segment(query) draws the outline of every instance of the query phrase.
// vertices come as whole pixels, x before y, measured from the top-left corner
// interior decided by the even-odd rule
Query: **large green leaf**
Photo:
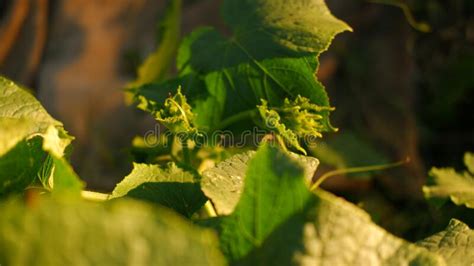
[[[466,153],[464,157],[464,162],[468,170],[461,173],[456,172],[453,168],[431,168],[429,179],[427,185],[422,188],[426,198],[445,198],[449,197],[456,205],[464,205],[469,208],[474,208],[474,160],[472,159],[474,156],[472,153]]]
[[[102,204],[82,202],[67,199],[57,200],[39,198],[30,202],[26,205],[16,200],[12,200],[0,204],[0,265],[164,265],[224,265],[223,258],[218,249],[217,240],[213,232],[195,227],[173,213],[163,208],[155,208],[140,202],[125,200],[119,200]]]
[[[474,230],[470,229],[467,225],[455,219],[452,219],[446,229],[417,243],[418,245],[442,256],[446,261],[448,265],[454,265],[463,266],[461,265],[471,266],[474,261]]]
[[[232,264],[259,265],[289,265],[293,264],[308,265],[425,265],[444,265],[442,258],[422,248],[391,235],[373,223],[369,215],[352,204],[323,191],[318,191],[314,194],[307,189],[303,168],[288,156],[274,148],[263,145],[248,163],[244,189],[234,212],[229,216],[219,217],[204,223],[218,230],[222,250]]]
[[[254,249],[262,245],[265,240],[276,228],[293,215],[303,210],[311,196],[304,181],[304,169],[284,154],[269,146],[265,145],[249,161],[243,191],[235,210],[230,216],[221,218],[219,225],[221,248],[230,261],[234,262],[245,257]]]
[[[266,239],[265,243],[255,250],[240,262],[246,264],[257,261],[265,265],[275,263],[305,265],[446,265],[441,257],[404,240],[392,235],[372,222],[369,214],[350,203],[327,192],[319,190],[303,212],[298,213],[291,217],[283,223]]]
[[[206,198],[200,189],[199,178],[194,174],[183,170],[179,168],[174,164],[170,164],[167,168],[162,168],[157,165],[135,164],[131,173],[125,177],[123,181],[118,184],[112,193],[111,198],[117,198],[127,196],[159,204],[171,208],[185,216],[189,217],[203,206],[206,201]]]
[[[245,153],[235,155],[228,159],[219,163],[214,167],[203,172],[203,176],[201,182],[202,189],[208,198],[210,198],[218,214],[223,215],[228,215],[232,213],[239,201],[243,189],[243,185],[247,168],[248,161],[255,155],[255,152],[251,151]],[[299,163],[304,169],[306,179],[309,183],[313,177],[319,162],[316,158],[298,155],[293,153],[288,154]]]
[[[56,163],[63,160],[65,150],[73,139],[64,129],[62,123],[52,118],[35,98],[25,89],[0,76],[0,195],[9,193],[22,191],[27,186],[33,183],[36,179],[39,172],[47,161],[48,156],[54,157],[53,164],[45,179],[53,178]],[[80,182],[77,178],[73,178],[71,175],[61,176],[56,175],[56,178],[70,179],[64,183],[76,184],[71,189],[79,193]],[[43,184],[47,184],[47,189],[54,189],[55,182],[41,180]],[[64,161],[61,163],[68,163]]]
[[[323,86],[314,77],[318,66],[317,55],[326,49],[334,36],[338,33],[350,29],[346,24],[333,17],[322,0],[293,1],[289,4],[282,0],[241,1],[227,0],[224,4],[224,16],[234,31],[232,38],[226,38],[211,27],[197,30],[182,42],[179,52],[177,63],[180,75],[177,79],[140,88],[135,92],[141,108],[154,113],[163,106],[155,103],[163,103],[167,94],[176,91],[176,84],[181,84],[197,117],[196,124],[201,130],[210,131],[230,126],[225,118],[238,117],[242,120],[252,120],[260,125],[266,122],[255,118],[256,106],[261,104],[261,99],[266,100],[270,107],[280,106],[286,98],[293,100],[300,95],[310,100],[312,104],[324,107],[329,106],[329,101]],[[320,131],[333,130],[328,121],[329,109],[324,109],[317,113],[322,116]],[[242,114],[251,114],[253,109],[255,115],[242,116]]]
[[[17,85],[11,81],[3,77],[0,77],[0,118],[25,119],[35,124],[31,129],[31,131],[41,132],[46,130],[51,125],[61,127],[61,123],[51,117],[35,98],[25,89]]]
[[[226,0],[224,3],[223,16],[228,23],[238,34],[253,35],[257,36],[262,35],[276,43],[291,50],[304,52],[319,53],[327,49],[335,35],[339,33],[351,29],[348,25],[334,17],[330,12],[324,0],[296,0],[292,1],[280,0]]]

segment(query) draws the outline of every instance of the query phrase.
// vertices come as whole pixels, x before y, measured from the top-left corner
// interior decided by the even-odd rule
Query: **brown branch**
[[[30,8],[30,4],[29,0],[17,0],[12,8],[12,10],[8,19],[0,28],[0,64],[1,66],[8,55],[14,44],[19,35],[21,29],[27,17]]]
[[[36,0],[34,19],[34,38],[29,58],[29,62],[27,63],[23,78],[27,82],[25,83],[30,83],[35,72],[40,64],[46,42],[47,31],[48,5],[48,0]]]

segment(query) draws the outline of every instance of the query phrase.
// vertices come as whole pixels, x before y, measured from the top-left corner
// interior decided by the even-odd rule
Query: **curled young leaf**
[[[155,115],[156,120],[163,124],[167,128],[174,133],[177,134],[193,135],[198,133],[198,129],[194,126],[194,120],[196,116],[192,111],[191,107],[188,103],[186,97],[182,94],[180,86],[176,94],[167,98],[164,103],[163,108],[156,112]]]
[[[320,106],[311,102],[309,99],[298,95],[294,101],[290,101],[287,97],[281,106],[277,107],[270,107],[267,101],[262,99],[262,104],[258,108],[265,127],[281,136],[292,146],[298,150],[306,154],[306,151],[301,147],[300,142],[301,139],[313,138],[318,138],[322,137],[322,133],[325,129],[325,126],[322,122],[323,117],[322,112],[334,110],[330,107]],[[336,131],[337,129],[331,127],[331,130]]]

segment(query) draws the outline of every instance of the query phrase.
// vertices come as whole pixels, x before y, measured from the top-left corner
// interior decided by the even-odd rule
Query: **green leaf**
[[[21,141],[0,158],[0,197],[12,193],[20,193],[34,181],[38,172],[41,168],[44,161],[47,157],[47,153],[41,152],[42,142],[40,137],[35,137],[26,141]]]
[[[53,155],[48,155],[45,161],[38,172],[38,176],[39,182],[44,188],[52,192],[53,195],[62,195],[67,193],[71,194],[80,195],[84,186],[84,184],[77,175],[72,168],[65,158],[59,158]]]
[[[255,154],[255,152],[251,151],[241,154],[237,154],[226,160],[217,164],[216,166],[203,172],[203,176],[201,182],[201,186],[204,193],[212,202],[218,214],[223,215],[228,215],[233,212],[241,196],[248,162]],[[304,169],[305,177],[308,183],[310,182],[320,162],[315,158],[290,153],[289,155],[299,163]]]
[[[296,164],[284,154],[269,146],[265,145],[261,147],[249,162],[243,191],[235,210],[230,216],[221,218],[219,226],[222,252],[233,262],[243,258],[255,248],[261,246],[266,238],[283,222],[297,212],[302,211],[311,195],[304,181],[304,169]]]
[[[33,125],[30,131],[44,131],[51,125],[61,127],[61,123],[51,117],[41,105],[26,89],[19,86],[4,77],[0,77],[0,118],[23,119],[30,121]]]
[[[164,169],[157,165],[135,164],[131,173],[127,176],[115,188],[110,198],[112,199],[126,196],[151,202],[160,204],[170,208],[185,216],[189,217],[203,206],[207,199],[201,191],[199,183],[199,179],[195,174],[184,171],[172,163],[168,167]]]
[[[180,76],[171,82],[166,82],[145,88],[139,88],[136,92],[136,98],[141,102],[146,101],[159,102],[163,101],[163,93],[176,90],[170,84],[194,84],[185,92],[194,111],[198,116],[196,124],[200,130],[207,131],[221,129],[224,118],[255,110],[264,98],[272,108],[280,106],[285,98],[293,100],[299,95],[307,98],[314,104],[329,107],[329,101],[323,86],[316,79],[314,74],[318,66],[317,55],[327,48],[331,40],[337,33],[350,29],[347,25],[332,16],[322,0],[299,1],[289,4],[283,0],[239,1],[224,1],[224,16],[229,24],[234,30],[234,34],[229,40],[211,28],[198,29],[182,42],[178,55],[177,63]],[[329,111],[323,111],[321,122],[324,131],[332,130],[328,119]],[[141,104],[140,107],[147,111],[156,112],[152,104]],[[302,11],[312,11],[303,16]]]
[[[189,223],[177,215],[163,208],[156,208],[143,203],[127,200],[118,200],[102,204],[83,202],[67,199],[58,200],[54,199],[40,198],[26,205],[16,200],[10,200],[6,202],[0,203],[0,212],[2,216],[0,220],[0,265],[164,265],[224,265],[224,260],[218,249],[217,240],[213,232],[201,229]]]
[[[50,178],[49,182],[52,182],[53,185],[51,186],[53,194],[57,194],[74,193],[79,194],[84,186],[84,183],[80,181],[80,179],[74,171],[69,163],[63,158],[58,158],[52,155],[53,169],[52,175]]]
[[[294,1],[276,0],[224,0],[223,16],[227,22],[237,33],[256,36],[261,35],[282,46],[291,50],[302,52],[319,53],[326,50],[329,46],[333,38],[339,33],[351,29],[347,24],[334,17],[330,12],[324,0],[314,0],[306,1],[298,0]]]
[[[197,125],[200,129],[206,131],[220,128],[219,124],[223,118],[253,109],[264,99],[268,100],[270,105],[275,106],[282,104],[282,98],[294,98],[299,95],[307,97],[316,104],[323,106],[329,106],[329,101],[322,85],[315,78],[314,73],[318,64],[314,56],[300,57],[292,57],[284,52],[280,58],[264,58],[257,60],[242,47],[225,39],[217,32],[208,28],[204,28],[195,32],[182,43],[178,60],[184,61],[181,72],[186,75],[180,82],[184,84],[189,83],[194,83],[189,92],[185,92],[189,99],[195,113],[198,114]],[[154,89],[157,94],[148,95],[150,100],[158,102],[162,96],[161,91],[170,89],[167,83],[154,85]],[[191,58],[185,58],[183,50],[190,50]],[[327,121],[323,119],[323,123],[328,129]],[[141,90],[138,90],[137,95],[141,96]],[[326,119],[328,112],[323,112]],[[222,56],[214,56],[223,52]]]
[[[372,223],[369,215],[352,204],[323,191],[310,192],[307,186],[303,168],[285,154],[269,146],[262,146],[248,163],[244,189],[239,202],[231,216],[220,217],[201,224],[218,229],[222,251],[231,264],[256,265],[313,265],[317,264],[330,265],[359,265],[363,264],[384,265],[444,265],[442,258],[422,248],[391,235],[376,225]]]
[[[74,171],[66,159],[62,156],[65,148],[69,143],[69,137],[65,131],[61,128],[59,130],[53,127],[49,127],[46,133],[43,137],[43,150],[49,153],[52,165],[51,166],[51,171],[49,176],[45,176],[47,179],[40,180],[44,187],[50,190],[55,194],[60,193],[70,193],[78,195],[81,193],[84,184]],[[47,161],[42,165],[48,167],[50,162]]]
[[[404,240],[392,235],[372,222],[369,214],[350,203],[325,191],[317,190],[314,197],[302,212],[295,214],[283,223],[269,236],[261,247],[255,250],[240,262],[244,264],[257,262],[263,265],[269,265],[279,263],[283,265],[293,264],[298,265],[439,265],[446,265],[441,257]]]
[[[69,146],[73,138],[67,134],[63,127],[62,123],[52,118],[35,98],[27,91],[6,78],[0,77],[0,195],[10,193],[19,192],[21,191],[36,180],[40,170],[45,169],[43,166],[46,162],[49,155],[54,157],[59,160],[64,156],[65,149]],[[47,184],[53,184],[54,182],[44,181],[52,176],[52,172],[47,172],[51,174],[39,177],[40,183]],[[68,179],[73,177],[70,176],[62,177],[56,175],[56,179],[63,178]],[[74,180],[68,180],[79,185],[79,182],[74,176]],[[70,189],[79,193],[76,187]],[[53,187],[45,187],[50,189]]]
[[[446,261],[447,265],[462,265],[471,266],[474,261],[474,230],[470,229],[467,225],[456,219],[452,219],[445,230],[418,242],[418,245],[425,248],[434,253],[441,255]]]
[[[449,197],[456,205],[464,205],[469,208],[474,208],[474,173],[471,171],[474,166],[472,162],[472,153],[466,153],[464,159],[466,166],[469,170],[461,173],[456,172],[453,168],[432,168],[430,172],[428,184],[422,188],[426,198],[445,198]]]
[[[159,81],[164,79],[168,73],[168,72],[176,53],[180,38],[181,12],[182,0],[173,0],[169,2],[163,20],[160,24],[161,37],[157,48],[145,61],[138,69],[138,79],[128,86],[130,87],[136,87],[155,81]]]

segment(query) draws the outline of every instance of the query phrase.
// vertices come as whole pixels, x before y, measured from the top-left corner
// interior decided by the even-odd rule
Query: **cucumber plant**
[[[336,131],[328,119],[332,108],[323,85],[316,79],[319,55],[325,51],[338,33],[351,30],[349,26],[332,15],[323,0],[223,0],[222,14],[233,34],[226,36],[211,28],[199,28],[181,41],[176,58],[177,76],[167,79],[166,68],[175,48],[181,1],[171,1],[161,47],[140,67],[139,78],[128,87],[128,93],[140,109],[147,111],[166,128],[159,131],[152,145],[147,138],[134,140],[135,152],[146,154],[134,163],[132,172],[121,181],[109,195],[85,190],[84,185],[68,162],[72,138],[60,122],[51,117],[27,90],[5,78],[0,79],[0,265],[284,265],[471,265],[474,260],[474,231],[461,221],[453,219],[444,231],[415,243],[396,237],[375,224],[367,213],[355,205],[320,188],[314,177],[320,161],[307,155],[307,143],[323,137],[323,133]],[[432,169],[430,183],[423,189],[428,197],[449,197],[456,203],[472,209],[474,156],[468,153],[464,159],[468,170],[461,174],[445,169]],[[231,145],[218,136],[227,134],[235,138],[240,135],[239,145]],[[263,133],[249,136],[246,132]]]

